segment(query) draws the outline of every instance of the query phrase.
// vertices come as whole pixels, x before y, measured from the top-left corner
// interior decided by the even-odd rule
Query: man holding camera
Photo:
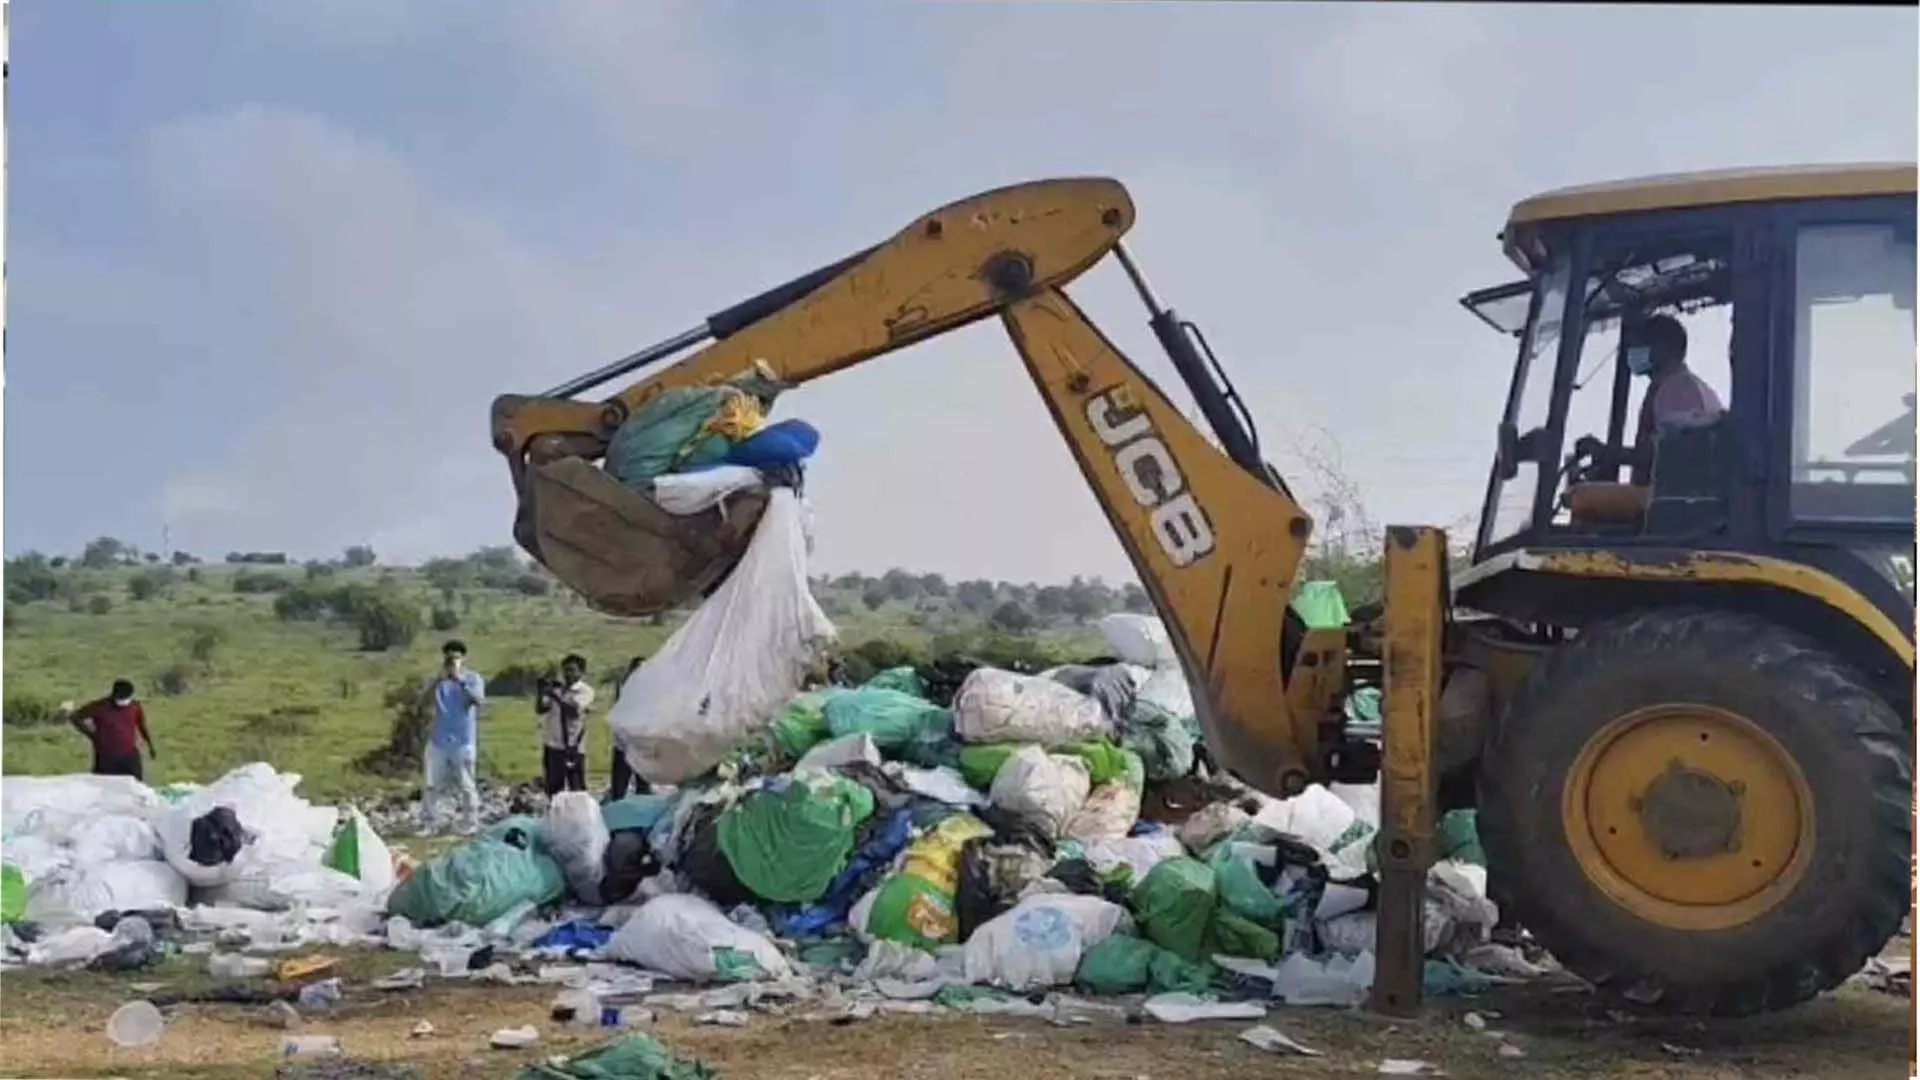
[[[563,659],[558,677],[544,676],[537,687],[534,712],[542,719],[542,762],[545,793],[550,797],[561,791],[586,791],[584,744],[587,714],[594,699],[594,691],[585,678],[587,661],[577,654],[570,654]]]

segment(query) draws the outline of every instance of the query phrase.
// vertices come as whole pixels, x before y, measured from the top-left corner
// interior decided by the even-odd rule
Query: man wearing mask
[[[1639,413],[1632,463],[1633,483],[1643,485],[1650,482],[1656,433],[1660,431],[1708,426],[1720,420],[1726,410],[1714,390],[1685,365],[1688,342],[1685,328],[1671,316],[1657,315],[1642,322],[1635,340],[1627,344],[1625,360],[1632,375],[1650,378]]]
[[[537,690],[535,712],[542,720],[542,756],[544,787],[549,798],[561,791],[586,791],[584,745],[587,714],[594,700],[594,690],[585,680],[587,662],[577,654],[570,654],[562,660],[559,679],[543,678]]]
[[[91,741],[93,754],[92,772],[96,775],[130,776],[137,780],[144,780],[143,762],[139,747],[141,742],[145,743],[148,757],[158,757],[145,721],[143,706],[135,698],[135,689],[130,681],[123,678],[113,681],[109,695],[69,712],[69,722]]]
[[[436,720],[425,753],[425,790],[423,800],[427,827],[430,831],[440,827],[442,799],[450,790],[459,803],[457,829],[465,835],[478,825],[479,799],[475,775],[477,755],[477,721],[480,706],[485,702],[485,679],[465,666],[467,650],[463,642],[452,640],[443,645],[443,666],[431,690]]]

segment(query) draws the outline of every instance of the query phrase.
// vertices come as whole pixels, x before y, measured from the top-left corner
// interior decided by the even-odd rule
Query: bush
[[[487,679],[486,691],[489,697],[521,697],[530,698],[534,695],[538,682],[543,675],[558,674],[553,664],[525,661],[517,661],[506,665]]]
[[[307,581],[315,581],[333,577],[337,573],[337,569],[330,565],[316,561],[310,561],[304,565],[304,576]]]
[[[220,647],[227,641],[227,631],[222,627],[210,624],[200,624],[190,629],[187,641],[187,655],[194,662],[203,666],[211,664]]]
[[[328,610],[335,618],[354,619],[366,604],[376,595],[375,588],[360,584],[350,583],[339,586],[325,594],[325,602]]]
[[[246,595],[265,594],[282,592],[292,588],[293,582],[285,576],[277,573],[256,571],[239,571],[232,577],[232,588],[235,593]]]
[[[359,545],[346,548],[343,554],[343,563],[350,568],[358,568],[372,566],[377,561],[375,552],[372,547],[364,545]]]
[[[917,666],[926,662],[926,655],[888,639],[869,639],[846,651],[840,658],[847,678],[856,685],[864,683],[882,671],[899,666]]]
[[[94,595],[86,600],[85,609],[89,615],[104,616],[112,610],[112,601],[106,595]]]
[[[50,697],[27,693],[7,694],[0,706],[0,721],[7,727],[37,727],[58,724],[64,720],[57,702]]]
[[[989,617],[989,622],[998,629],[1014,633],[1023,633],[1031,630],[1037,623],[1035,616],[1017,602],[1008,601],[995,608]]]
[[[133,576],[128,583],[128,591],[131,599],[137,601],[147,601],[164,596],[170,592],[177,579],[175,574],[169,569],[160,568],[145,571]]]
[[[203,575],[201,569],[196,566],[188,569],[186,573],[186,580],[190,583],[198,583],[202,581]]]
[[[382,703],[391,715],[389,741],[356,759],[355,767],[361,771],[382,776],[408,776],[420,767],[434,720],[434,709],[428,683],[417,677],[403,677],[388,688]]]
[[[17,602],[27,602],[52,599],[60,593],[61,577],[47,559],[37,554],[31,554],[6,561],[4,572],[7,598]]]
[[[461,621],[458,613],[450,607],[437,606],[431,611],[430,624],[434,630],[444,632],[456,629]]]
[[[396,592],[384,591],[362,597],[352,617],[359,634],[360,646],[363,651],[377,652],[410,646],[422,626],[419,610]]]
[[[517,576],[512,585],[514,590],[525,596],[539,597],[548,595],[551,591],[551,583],[545,578],[537,574],[529,573],[524,573]]]
[[[283,621],[314,621],[327,614],[330,609],[329,594],[313,587],[304,585],[288,591],[275,599],[274,608],[276,617]]]
[[[194,675],[191,669],[184,663],[175,663],[157,673],[154,679],[155,686],[163,696],[176,697],[187,693],[193,681]]]

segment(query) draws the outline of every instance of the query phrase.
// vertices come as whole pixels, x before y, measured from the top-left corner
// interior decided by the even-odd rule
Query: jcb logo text
[[[1216,541],[1209,519],[1188,489],[1178,465],[1152,425],[1151,419],[1125,386],[1115,386],[1088,399],[1085,413],[1096,434],[1112,453],[1116,467],[1137,504],[1151,511],[1150,524],[1156,540],[1176,567],[1186,567],[1212,554]]]

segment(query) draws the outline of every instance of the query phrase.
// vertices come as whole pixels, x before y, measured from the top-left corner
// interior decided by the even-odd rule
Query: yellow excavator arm
[[[1193,687],[1198,717],[1211,750],[1246,781],[1266,791],[1289,795],[1325,772],[1319,727],[1330,703],[1289,697],[1284,669],[1299,646],[1299,625],[1289,629],[1289,604],[1312,523],[1259,452],[1222,372],[1194,347],[1199,333],[1160,307],[1119,241],[1136,216],[1126,188],[1110,179],[1058,179],[1019,184],[964,199],[925,215],[882,244],[713,316],[705,325],[541,396],[502,396],[493,407],[493,442],[508,458],[522,504],[521,543],[550,567],[573,566],[587,549],[618,547],[619,518],[595,527],[550,524],[541,540],[524,527],[539,493],[531,471],[548,461],[598,458],[623,420],[662,390],[720,382],[765,364],[787,384],[800,384],[997,314],[1168,628]],[[1217,449],[1061,290],[1110,252],[1118,255],[1153,314],[1153,327],[1227,450]],[[572,401],[569,396],[711,336],[716,340],[602,402]],[[1302,680],[1323,698],[1339,691],[1339,678]],[[585,476],[573,475],[574,497],[611,498],[587,492]]]

